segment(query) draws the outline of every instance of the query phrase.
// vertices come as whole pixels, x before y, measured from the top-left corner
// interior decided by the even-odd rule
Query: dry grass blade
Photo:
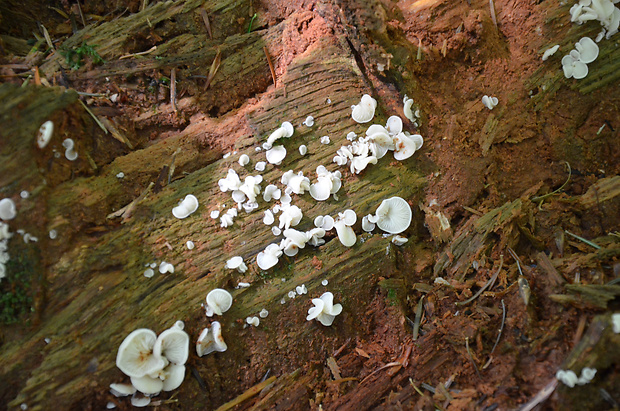
[[[108,215],[106,218],[109,219],[116,217],[123,217],[123,222],[127,220],[131,215],[136,206],[142,201],[143,201],[150,192],[154,185],[154,183],[150,182],[147,188],[141,193],[139,197],[135,199],[126,206]]]
[[[41,30],[44,36],[46,42],[51,50],[55,50],[55,48],[53,44],[50,36],[49,33],[43,24],[39,23],[40,27]]]
[[[135,56],[139,56],[148,54],[156,50],[157,48],[157,46],[153,46],[148,50],[141,52],[134,53],[121,56],[120,58],[119,56],[119,60],[130,58]]]
[[[477,374],[480,379],[482,380],[482,377],[478,368],[474,360],[470,350],[468,341],[468,337],[466,337],[465,340],[466,349],[469,359]]]
[[[263,49],[269,66],[271,73],[274,85],[274,86],[278,86],[276,84],[276,76],[275,69],[270,56],[268,50],[266,46],[263,46]]]
[[[105,133],[106,134],[108,134],[108,130],[107,129],[95,114],[84,104],[82,100],[78,100],[86,110],[92,117],[94,120]]]
[[[381,367],[374,371],[363,379],[360,383],[360,385],[362,384],[373,375],[381,370],[397,366],[402,367],[402,364],[399,362],[391,362]]]
[[[491,18],[496,29],[497,29],[498,26],[496,16],[493,0],[489,0],[489,2]]]
[[[209,87],[219,68],[221,63],[221,50],[218,49],[217,53],[210,68],[205,87],[205,91]]]
[[[266,380],[250,388],[243,393],[238,396],[234,399],[224,404],[214,411],[225,411],[231,409],[240,404],[246,400],[256,395],[266,387],[273,383],[276,379],[276,376],[272,376]]]
[[[417,306],[415,319],[413,325],[413,341],[417,340],[418,337],[420,324],[423,310],[423,304],[424,296],[422,296],[419,301]]]
[[[171,105],[174,111],[177,112],[178,110],[176,104],[176,69],[172,67],[171,71],[170,82],[170,93]]]
[[[213,39],[212,32],[208,15],[205,9],[200,9],[200,13],[206,28],[209,38],[210,39],[212,40]]]

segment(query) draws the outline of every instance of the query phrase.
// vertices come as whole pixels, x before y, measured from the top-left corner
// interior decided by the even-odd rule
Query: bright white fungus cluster
[[[135,330],[129,334],[121,344],[117,352],[116,365],[131,381],[131,386],[124,384],[111,384],[111,392],[117,396],[133,395],[132,400],[133,405],[150,403],[150,398],[157,395],[162,391],[170,391],[179,387],[185,378],[185,364],[189,355],[189,335],[183,330],[184,326],[183,321],[177,321],[171,328],[164,331],[158,336],[152,330],[143,328]],[[144,395],[137,395],[138,392]]]
[[[574,371],[570,370],[559,370],[556,374],[556,378],[567,386],[571,388],[577,385],[584,385],[589,383],[595,377],[597,370],[593,368],[584,367],[581,372],[580,378],[578,377]]]

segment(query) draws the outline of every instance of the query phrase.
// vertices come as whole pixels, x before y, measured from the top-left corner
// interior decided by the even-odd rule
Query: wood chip
[[[334,378],[334,380],[338,380],[342,379],[339,368],[336,361],[334,357],[329,357],[327,360],[327,364]]]

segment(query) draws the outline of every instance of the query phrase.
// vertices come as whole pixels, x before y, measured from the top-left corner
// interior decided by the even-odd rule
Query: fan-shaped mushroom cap
[[[599,47],[591,38],[587,37],[583,37],[575,45],[575,49],[579,52],[581,61],[586,64],[595,61],[598,56],[599,52]]]
[[[312,184],[309,191],[311,196],[318,201],[325,201],[330,197],[333,184],[329,177],[319,177],[317,182]]]
[[[198,207],[198,202],[197,198],[193,195],[189,194],[180,202],[178,206],[177,206],[172,209],[172,213],[176,218],[183,219],[196,211]]]
[[[307,234],[294,229],[287,229],[283,231],[285,237],[282,241],[280,245],[280,249],[282,249],[285,255],[289,256],[293,256],[297,254],[299,248],[305,248],[305,245],[308,240]]]
[[[344,246],[349,247],[353,246],[356,241],[356,237],[355,233],[351,227],[345,224],[344,220],[338,219],[335,223],[336,232],[340,241]]]
[[[370,222],[373,222],[377,224],[379,228],[391,234],[397,234],[406,230],[409,226],[411,222],[412,214],[409,204],[403,199],[399,197],[393,197],[382,201],[376,212],[374,218],[369,218]]]
[[[359,157],[354,157],[351,161],[350,169],[352,173],[358,174],[366,168],[370,164],[376,164],[378,160],[376,156],[361,156]]]
[[[564,74],[566,78],[570,78],[581,79],[586,77],[588,73],[588,69],[587,65],[580,58],[580,54],[577,50],[572,50],[569,54],[563,57],[561,61],[563,68]]]
[[[37,138],[37,144],[40,149],[42,149],[46,147],[51,139],[52,138],[54,126],[52,121],[48,120],[42,124],[38,131]]]
[[[164,331],[158,336],[153,349],[153,353],[155,356],[164,357],[172,364],[184,364],[187,360],[189,353],[189,335],[179,327],[173,325],[173,327]]]
[[[412,98],[408,98],[406,94],[403,99],[403,110],[405,117],[411,121],[411,122],[415,122],[416,120],[414,116],[414,114],[412,110],[412,106],[414,102]]]
[[[271,134],[263,145],[263,149],[270,149],[275,141],[281,138],[285,137],[287,138],[292,136],[294,132],[294,126],[289,122],[283,122],[282,125]]]
[[[395,144],[394,157],[395,159],[401,161],[406,159],[410,157],[422,146],[423,142],[422,136],[418,134],[410,135],[407,133],[400,133],[394,137],[394,146]]]
[[[356,213],[352,210],[348,209],[343,212],[339,214],[340,219],[342,219],[347,226],[352,226],[357,221],[357,217]]]
[[[166,365],[166,361],[160,356],[154,354],[154,348],[157,336],[151,329],[137,329],[130,333],[121,344],[118,350],[116,361],[116,365],[122,372],[131,377],[139,378],[162,369]]]
[[[205,328],[201,333],[197,341],[196,346],[197,355],[200,357],[207,355],[213,352],[223,352],[227,350],[227,346],[221,334],[221,324],[215,320],[211,325],[211,328]]]
[[[315,228],[305,233],[308,238],[308,243],[316,247],[321,245],[325,243],[323,239],[326,233],[325,229],[321,228]]]
[[[238,162],[242,167],[248,164],[250,160],[249,156],[246,154],[242,154],[239,159]]]
[[[390,135],[394,136],[402,132],[403,127],[403,123],[401,118],[398,116],[390,116],[387,121],[385,129],[387,130]]]
[[[360,104],[352,106],[352,116],[353,120],[359,123],[365,123],[371,121],[374,116],[375,110],[377,105],[377,101],[368,94],[364,94],[361,99]]]
[[[238,270],[241,274],[248,270],[246,269],[248,268],[246,264],[244,262],[242,257],[240,256],[236,256],[226,261],[226,268]]]
[[[259,267],[263,270],[267,270],[271,268],[277,264],[281,255],[282,255],[282,251],[278,245],[274,243],[268,245],[265,250],[258,253],[257,256],[257,263]]]
[[[281,191],[276,185],[270,184],[266,186],[264,191],[263,196],[264,201],[268,202],[272,199],[278,200],[281,196]]]
[[[156,394],[162,391],[164,383],[161,379],[157,378],[153,378],[147,375],[140,377],[131,377],[131,382],[134,387],[139,391],[144,394],[149,395]]]
[[[482,98],[482,103],[490,110],[491,110],[498,104],[498,100],[497,97],[492,97],[485,95]]]
[[[118,397],[122,397],[134,394],[136,392],[136,388],[133,385],[129,384],[117,383],[114,383],[110,384],[110,391],[114,396]]]
[[[16,213],[16,208],[15,204],[13,200],[9,198],[5,198],[0,201],[0,219],[5,220],[10,220],[16,217],[17,211]]]
[[[239,177],[234,169],[229,169],[226,178],[218,180],[218,184],[222,192],[237,190],[241,185],[241,181]]]
[[[292,226],[296,226],[300,222],[303,217],[303,213],[299,207],[292,205],[282,208],[282,212],[279,217],[279,228],[289,229]]]
[[[287,152],[285,147],[281,145],[277,145],[270,149],[266,152],[266,157],[267,161],[271,164],[277,165],[281,164],[282,160],[286,157]]]
[[[207,295],[206,298],[207,307],[211,309],[214,314],[221,315],[225,312],[229,310],[232,305],[233,300],[232,296],[228,291],[218,288],[211,290]]]
[[[362,217],[362,229],[367,232],[372,232],[375,228],[376,224],[369,221],[369,215]]]
[[[342,312],[342,304],[333,304],[333,294],[330,292],[326,292],[317,299],[312,299],[312,302],[315,306],[309,309],[308,312],[307,321],[310,321],[315,318],[325,326],[331,326],[336,316]]]
[[[163,382],[163,391],[171,391],[179,387],[182,383],[184,379],[185,375],[185,371],[186,367],[180,364],[171,364],[165,368],[165,378]]]

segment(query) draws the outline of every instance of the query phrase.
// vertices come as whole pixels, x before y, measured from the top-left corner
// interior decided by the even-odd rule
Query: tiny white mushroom
[[[545,61],[550,57],[556,53],[560,46],[558,45],[554,45],[546,50],[543,54],[542,59],[542,61]]]
[[[40,149],[42,149],[46,147],[50,141],[53,135],[54,125],[52,121],[48,120],[41,125],[38,131],[37,136],[37,144]]]
[[[15,218],[17,213],[15,204],[13,200],[9,198],[5,198],[0,201],[0,219],[7,221],[7,220],[11,220]]]
[[[421,135],[417,134],[411,135],[405,132],[406,133],[400,133],[394,137],[394,158],[400,161],[404,160],[412,156],[418,149],[422,147],[423,143],[423,139]]]
[[[498,100],[496,97],[492,97],[485,95],[482,98],[482,102],[486,108],[487,107],[490,111],[491,110],[498,104]]]
[[[266,166],[266,162],[262,161],[255,163],[255,170],[258,171],[264,171]]]
[[[401,246],[408,242],[408,239],[404,237],[397,235],[396,235],[392,237],[391,242],[396,245],[399,246]]]
[[[414,102],[413,99],[407,97],[409,96],[405,95],[403,99],[403,111],[406,118],[412,122],[415,122],[416,120],[412,111],[412,106]]]
[[[159,271],[161,274],[170,273],[174,273],[174,266],[171,264],[164,261],[163,260],[159,267]]]
[[[140,377],[131,377],[130,379],[133,386],[140,392],[146,395],[151,395],[156,394],[162,391],[164,383],[160,378],[154,378],[147,375]]]
[[[259,327],[258,326],[260,323],[260,321],[258,317],[254,316],[252,317],[247,317],[246,319],[246,323],[255,327]]]
[[[154,270],[150,268],[148,268],[144,271],[143,275],[147,278],[152,278],[154,275]]]
[[[369,217],[371,217],[371,215],[367,215],[362,218],[362,229],[367,232],[372,232],[375,228],[376,224],[373,223],[369,221]]]
[[[266,210],[264,213],[263,223],[266,225],[270,225],[274,223],[275,219],[275,218],[271,210]]]
[[[308,127],[312,127],[314,124],[314,118],[311,116],[307,116],[307,117],[302,124]]]
[[[322,280],[321,284],[324,286],[327,286],[329,282],[327,281],[329,280],[326,279]]]
[[[250,159],[248,155],[246,154],[242,154],[239,159],[238,162],[242,167],[246,165],[250,162]]]
[[[231,269],[235,269],[239,272],[242,273],[246,272],[248,268],[246,264],[243,262],[243,258],[240,256],[236,256],[226,261],[226,268]]]
[[[209,292],[206,297],[206,314],[210,317],[214,314],[221,315],[225,312],[229,310],[232,305],[233,299],[231,294],[225,290],[217,288]]]
[[[185,377],[185,372],[186,368],[185,365],[179,364],[169,364],[164,370],[163,391],[171,391],[177,389],[182,383]]]
[[[592,381],[596,374],[597,370],[593,368],[588,367],[584,367],[581,372],[581,374],[577,382],[577,384],[582,385],[584,385]]]
[[[153,353],[155,356],[164,357],[172,364],[182,365],[187,361],[189,354],[189,335],[175,324],[172,327],[162,332],[158,337],[153,348]]]
[[[278,165],[283,161],[286,156],[287,152],[285,147],[281,145],[277,145],[270,149],[266,153],[266,157],[267,161],[271,164]]]
[[[78,158],[78,154],[74,149],[74,142],[72,139],[68,138],[64,140],[62,144],[65,149],[65,157],[70,161],[74,161]]]
[[[299,149],[300,155],[304,156],[306,154],[308,150],[307,151],[307,146],[302,144],[302,145],[299,146]]]
[[[218,210],[212,210],[210,213],[210,217],[213,219],[217,219],[219,216],[220,215],[220,211]]]
[[[566,385],[571,388],[575,386],[576,385],[578,381],[578,377],[577,376],[573,371],[569,370],[559,370],[556,374],[556,379],[557,379]]]
[[[263,148],[267,150],[271,148],[274,142],[279,139],[284,137],[289,139],[293,135],[294,131],[293,125],[289,122],[283,122],[281,126],[277,129],[268,137],[267,141],[263,144]]]
[[[279,258],[283,253],[278,244],[273,243],[268,245],[265,249],[257,254],[257,263],[259,267],[263,270],[267,270],[278,264]]]
[[[186,246],[188,250],[190,250],[194,249],[195,245],[193,242],[194,241],[189,240],[186,242]]]
[[[179,219],[183,219],[187,217],[193,213],[197,210],[199,204],[197,199],[193,194],[189,194],[175,207],[172,210],[173,216]]]
[[[331,326],[336,316],[342,312],[342,304],[333,304],[333,294],[330,292],[326,292],[319,298],[311,299],[314,306],[308,310],[308,315],[305,320],[310,321],[315,319],[325,326]]]
[[[611,315],[612,326],[613,332],[617,334],[620,333],[620,313],[615,313]]]
[[[352,119],[358,123],[366,123],[372,120],[374,116],[375,110],[377,105],[377,101],[368,94],[364,94],[361,99],[360,103],[351,107],[352,109]]]
[[[280,199],[281,195],[281,191],[276,185],[270,184],[265,188],[263,195],[263,200],[267,202],[271,201],[273,199],[277,200]]]
[[[324,145],[326,145],[330,143],[330,139],[329,136],[322,136],[320,139],[320,143]]]
[[[409,204],[403,199],[399,197],[392,197],[382,201],[374,216],[369,216],[369,221],[377,224],[380,229],[391,234],[398,234],[406,230],[409,226],[411,222],[412,214]]]
[[[339,217],[335,221],[334,226],[336,229],[337,234],[340,241],[344,246],[349,247],[353,246],[356,242],[356,237],[355,233],[351,227],[356,222],[357,218],[356,213],[352,210],[346,210],[340,214],[339,212]]]
[[[271,230],[273,234],[273,235],[278,236],[281,234],[281,229],[277,226],[273,226]]]
[[[305,285],[306,284],[302,284],[302,285],[296,287],[295,292],[299,295],[307,294],[308,291]]]
[[[117,383],[113,383],[111,384],[110,385],[110,390],[111,394],[117,397],[123,397],[127,396],[132,395],[136,392],[136,388],[132,385],[131,384]]]
[[[131,398],[131,402],[132,406],[137,407],[145,407],[149,405],[151,401],[150,397],[142,394],[135,393]]]
[[[199,357],[215,352],[224,352],[228,349],[221,333],[221,324],[215,320],[211,325],[211,328],[205,328],[201,333],[196,344],[196,352]]]

